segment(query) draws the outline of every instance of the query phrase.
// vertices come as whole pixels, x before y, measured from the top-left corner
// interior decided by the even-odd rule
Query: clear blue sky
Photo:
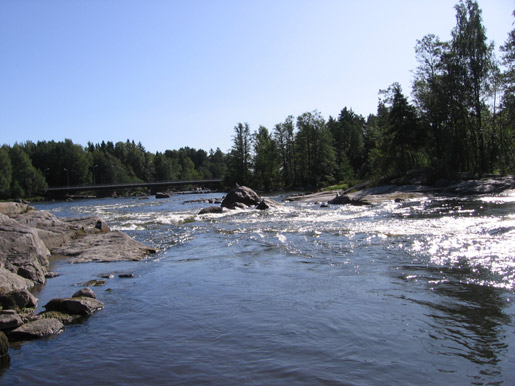
[[[0,0],[0,144],[44,140],[60,141],[68,138],[81,145],[91,142],[136,140],[152,152],[188,146],[207,150],[219,148],[225,152],[231,147],[234,126],[239,122],[249,122],[252,131],[263,125],[270,130],[289,115],[296,115],[318,109],[326,119],[331,115],[336,117],[344,106],[364,116],[377,111],[378,90],[398,81],[409,96],[413,71],[417,65],[414,52],[415,41],[430,33],[436,34],[447,41],[455,22],[454,0],[116,0]],[[488,37],[498,46],[504,43],[513,25],[514,0],[479,0]]]

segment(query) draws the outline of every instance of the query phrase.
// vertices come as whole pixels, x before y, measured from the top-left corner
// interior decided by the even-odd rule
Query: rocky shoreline
[[[156,252],[156,250],[136,241],[123,232],[110,230],[109,226],[99,217],[76,218],[57,218],[49,212],[39,211],[26,204],[3,201],[0,205],[0,365],[9,363],[9,342],[34,339],[60,333],[66,324],[79,321],[104,307],[92,290],[86,287],[78,291],[69,298],[53,299],[45,306],[46,311],[35,315],[37,300],[29,290],[36,286],[44,285],[47,279],[56,275],[48,270],[50,258],[65,257],[72,263],[96,261],[108,262],[126,260],[141,260]]]

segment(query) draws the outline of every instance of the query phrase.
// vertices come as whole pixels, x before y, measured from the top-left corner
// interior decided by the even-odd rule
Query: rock
[[[0,266],[19,276],[29,279],[32,283],[24,288],[32,287],[35,283],[42,284],[46,281],[44,275],[46,273],[48,265],[48,259],[50,252],[39,236],[37,230],[20,224],[16,221],[0,213]],[[3,281],[2,286],[12,286],[13,283]]]
[[[62,332],[65,326],[58,320],[54,318],[43,318],[25,324],[15,329],[9,333],[9,338],[12,340],[28,340],[41,338]]]
[[[29,210],[34,209],[25,203],[11,202],[0,202],[0,213],[6,215],[11,215],[23,213],[28,211]]]
[[[158,199],[169,198],[172,196],[168,193],[164,192],[158,192],[155,194],[155,198]]]
[[[111,232],[95,234],[87,234],[74,240],[59,248],[52,250],[53,254],[70,257],[70,262],[75,263],[80,263],[93,261],[102,262],[108,262],[126,260],[136,261],[141,260],[156,252],[154,248],[149,247],[133,239],[125,233],[118,231],[111,231]]]
[[[134,274],[132,273],[126,273],[124,274],[119,274],[118,277],[121,278],[134,278]]]
[[[48,272],[45,274],[45,278],[48,279],[54,278],[60,276],[60,274],[58,273],[52,272]]]
[[[248,207],[249,206],[257,205],[260,203],[261,199],[259,195],[256,192],[249,188],[244,186],[237,186],[236,188],[230,191],[222,201],[221,206],[226,208],[233,209],[238,206],[235,204],[243,204]]]
[[[21,277],[14,273],[13,273],[6,269],[0,267],[0,285],[9,290],[24,289],[32,287],[34,283],[27,279]]]
[[[17,313],[13,310],[2,310],[4,311],[0,311],[0,330],[3,331],[15,329],[23,324],[23,321],[19,314]]]
[[[335,205],[342,205],[349,204],[351,203],[351,199],[346,195],[340,195],[339,193],[336,197],[329,201],[328,200],[328,204]]]
[[[88,287],[85,287],[75,292],[72,296],[72,298],[83,297],[87,297],[96,299],[96,295],[92,289]]]
[[[234,204],[231,209],[240,209],[244,210],[249,208],[248,207],[246,204],[238,202],[234,203]]]
[[[200,210],[199,215],[205,214],[222,213],[223,213],[223,207],[219,206],[209,206],[211,207],[204,208]]]
[[[2,295],[0,295],[0,303],[4,309],[19,309],[37,307],[37,298],[24,288],[20,290],[15,290]]]
[[[79,298],[67,298],[53,299],[44,306],[47,311],[56,311],[74,315],[81,315],[85,316],[90,315],[96,311],[101,309],[105,306],[102,302],[96,299],[84,297]]]
[[[260,202],[256,207],[256,209],[262,210],[266,210],[272,208],[276,208],[282,206],[279,202],[273,200],[268,198],[262,198]]]
[[[114,277],[114,275],[112,274],[101,274],[100,276],[101,278],[110,279]]]
[[[73,224],[67,223],[57,218],[49,212],[34,210],[32,210],[27,212],[10,216],[15,221],[24,226],[35,229],[42,241],[49,250],[56,247],[60,246],[75,237],[80,227]]]
[[[8,364],[10,360],[9,353],[8,354],[9,348],[9,342],[5,334],[1,331],[0,332],[0,366],[2,366]]]
[[[79,320],[83,318],[83,316],[77,315],[72,315],[61,312],[55,311],[45,311],[37,315],[40,319],[44,319],[53,318],[59,320],[63,325],[70,324],[77,320]]]
[[[105,233],[110,231],[110,227],[108,226],[106,222],[101,219],[97,220],[97,221],[95,225],[95,228],[100,230],[100,231]]]
[[[355,205],[368,205],[368,203],[362,200],[358,199],[351,199],[350,197],[346,195],[338,194],[336,197],[329,201],[328,200],[328,204],[335,205],[344,205],[348,204]]]
[[[103,286],[107,284],[107,281],[102,279],[93,279],[86,282],[82,284],[87,287],[93,286],[94,287]]]

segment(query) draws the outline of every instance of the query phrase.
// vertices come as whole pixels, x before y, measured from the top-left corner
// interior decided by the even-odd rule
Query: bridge
[[[202,180],[193,180],[171,181],[147,182],[104,184],[90,185],[70,186],[48,187],[46,195],[52,197],[60,197],[68,195],[76,194],[80,192],[98,192],[103,193],[104,196],[113,194],[118,190],[128,190],[138,188],[148,188],[152,194],[154,194],[159,191],[164,191],[172,189],[176,187],[192,185],[207,187],[219,187],[221,183],[221,179],[206,179]]]

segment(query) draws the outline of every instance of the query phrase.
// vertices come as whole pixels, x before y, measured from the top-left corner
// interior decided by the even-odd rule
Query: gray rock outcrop
[[[143,245],[122,232],[118,231],[111,231],[106,223],[98,217],[76,218],[56,218],[52,213],[36,210],[26,204],[12,203],[0,203],[0,288],[9,291],[30,288],[37,284],[45,283],[49,265],[48,260],[51,255],[70,257],[70,262],[140,260],[155,252],[155,249]]]

